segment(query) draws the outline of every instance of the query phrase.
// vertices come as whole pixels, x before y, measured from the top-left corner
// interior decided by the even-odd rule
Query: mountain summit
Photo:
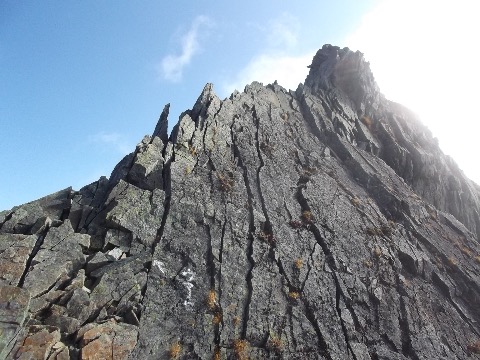
[[[407,108],[383,98],[362,53],[325,44],[314,57],[305,84],[290,92],[275,83],[265,86],[256,82],[222,101],[208,83],[191,110],[184,111],[169,138],[167,131],[169,104],[164,109],[152,136],[147,136],[114,169],[109,179],[104,177],[76,192],[70,188],[0,213],[0,359],[363,359],[469,359],[480,354],[480,188],[463,175],[453,160],[443,154],[431,134]]]

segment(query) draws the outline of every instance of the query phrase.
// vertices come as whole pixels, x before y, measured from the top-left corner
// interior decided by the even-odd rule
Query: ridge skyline
[[[475,103],[475,83],[480,83],[480,71],[474,62],[478,49],[471,46],[480,25],[472,17],[480,5],[474,1],[462,0],[453,6],[428,0],[421,3],[374,0],[360,3],[348,0],[332,4],[324,2],[306,2],[301,5],[263,2],[253,15],[245,13],[248,7],[217,5],[199,2],[186,9],[180,4],[164,6],[148,0],[141,8],[125,4],[116,7],[111,0],[95,5],[95,14],[87,4],[44,6],[28,1],[20,3],[6,2],[0,23],[2,42],[0,49],[0,116],[3,130],[0,140],[0,157],[7,171],[0,178],[0,208],[5,209],[70,185],[77,189],[102,175],[107,176],[118,159],[132,150],[144,134],[149,133],[164,104],[171,103],[172,126],[181,112],[190,108],[206,83],[213,83],[220,98],[228,97],[233,88],[240,90],[254,80],[267,84],[277,80],[283,87],[294,89],[305,79],[307,68],[316,50],[324,43],[339,44],[364,53],[383,92],[389,99],[404,104],[418,113],[421,119],[439,140],[442,150],[455,159],[470,178],[480,182],[472,173],[479,170],[475,156],[477,114],[461,104]],[[445,47],[445,42],[468,51],[462,59],[439,55]],[[225,21],[225,14],[232,13],[239,15]],[[160,14],[178,14],[182,16],[167,16],[158,21]],[[408,30],[400,23],[408,18]]]

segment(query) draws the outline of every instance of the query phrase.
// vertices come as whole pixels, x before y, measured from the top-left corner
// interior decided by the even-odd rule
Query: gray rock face
[[[168,110],[167,104],[152,136],[146,136],[136,148],[117,165],[109,179],[104,178],[77,191],[69,189],[1,213],[0,224],[0,284],[8,291],[20,289],[21,305],[11,312],[7,341],[0,350],[4,358],[39,356],[43,358],[182,359],[467,359],[480,354],[480,250],[479,187],[465,177],[453,161],[443,154],[429,132],[408,110],[383,98],[361,53],[326,45],[315,55],[306,82],[293,92],[278,86],[253,83],[242,93],[235,92],[229,99],[220,100],[208,83],[193,108],[182,114],[169,139],[166,133]],[[9,310],[7,291],[0,308]]]

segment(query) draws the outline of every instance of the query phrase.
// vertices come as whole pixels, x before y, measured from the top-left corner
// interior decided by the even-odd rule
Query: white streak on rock
[[[193,281],[195,273],[189,268],[187,268],[187,270],[181,272],[182,277],[184,277],[186,281],[182,282],[182,285],[186,288],[187,292],[187,296],[185,300],[184,301],[184,305],[188,310],[192,310],[194,304],[191,300],[192,294],[192,289],[194,286],[191,282]]]
[[[158,268],[161,273],[165,276],[166,274],[165,264],[162,261],[156,260],[153,261],[153,266]]]

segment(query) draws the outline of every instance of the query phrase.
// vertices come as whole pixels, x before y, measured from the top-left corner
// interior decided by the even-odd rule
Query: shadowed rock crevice
[[[318,354],[324,357],[329,360],[334,360],[328,349],[329,346],[323,335],[321,330],[318,324],[318,322],[315,316],[315,311],[311,307],[307,299],[302,299],[305,309],[305,313],[306,317],[315,331],[317,338],[317,350]]]
[[[48,231],[48,225],[37,235],[36,236],[37,238],[34,246],[25,264],[25,267],[23,272],[18,282],[17,286],[21,288],[22,288],[24,284],[25,278],[29,270],[33,260],[42,245],[45,238],[46,234]]]
[[[346,325],[342,317],[342,311],[340,307],[340,298],[346,306],[346,309],[349,313],[354,315],[353,309],[348,307],[348,300],[342,290],[337,273],[337,267],[334,256],[327,243],[315,223],[315,219],[310,207],[302,191],[302,186],[305,186],[308,182],[303,183],[299,180],[299,186],[297,190],[296,197],[301,206],[303,219],[307,228],[314,236],[318,244],[321,248],[325,256],[328,268],[328,271],[331,275],[335,284],[335,307],[345,339],[346,345],[353,359],[357,360],[357,356],[351,346]],[[335,240],[335,234],[328,226],[324,226],[325,229],[332,234],[334,242]],[[358,321],[353,316],[353,320],[356,322],[355,326],[358,327]]]
[[[240,152],[236,144],[236,139],[235,134],[233,131],[233,124],[231,130],[231,135],[234,158],[236,159],[238,166],[242,171],[243,178],[247,194],[249,216],[248,225],[249,223],[248,232],[247,257],[249,264],[247,271],[246,279],[248,292],[247,295],[242,323],[241,339],[245,339],[247,332],[248,322],[250,314],[250,305],[252,297],[253,288],[252,283],[253,270],[255,266],[255,262],[253,256],[253,249],[254,235],[256,231],[253,207],[254,198],[252,192],[247,170],[243,163]]]

